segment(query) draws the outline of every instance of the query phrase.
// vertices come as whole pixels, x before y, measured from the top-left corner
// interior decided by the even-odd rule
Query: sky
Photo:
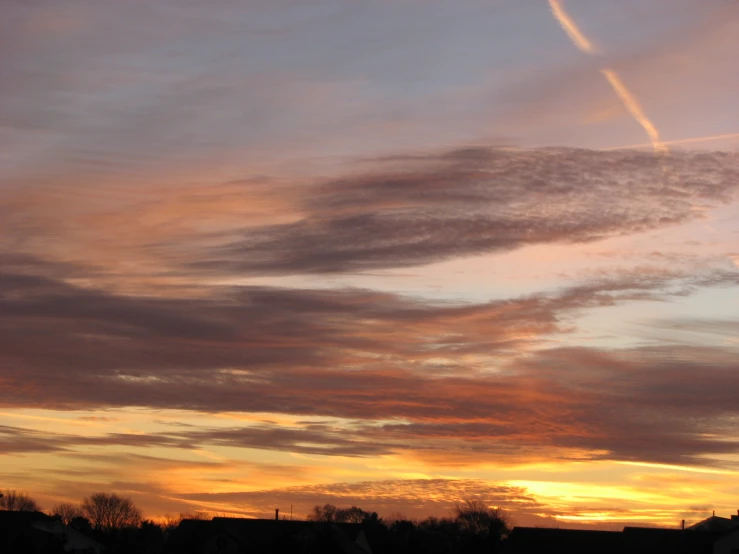
[[[716,514],[727,516],[739,507],[739,116],[738,104],[739,4],[732,0],[210,0],[6,0],[0,29],[0,487],[27,491],[45,508],[99,491],[130,495],[148,518],[194,511],[269,518],[276,508],[303,518],[315,504],[356,505],[388,517],[446,516],[455,502],[472,497],[508,511],[518,525],[617,528],[627,523],[672,527]]]

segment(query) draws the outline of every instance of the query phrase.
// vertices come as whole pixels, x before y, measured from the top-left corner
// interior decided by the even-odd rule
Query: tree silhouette
[[[83,500],[81,507],[84,514],[95,529],[106,531],[138,526],[141,521],[141,513],[129,497],[123,497],[116,494],[96,493]]]
[[[337,510],[336,517],[336,521],[342,523],[358,523],[373,522],[377,523],[379,520],[377,513],[369,513],[356,506],[349,507],[351,508]]]
[[[358,507],[354,506],[347,508],[339,508],[330,504],[326,504],[322,507],[316,505],[307,516],[308,521],[343,523],[381,523],[381,519],[376,512],[367,512]]]
[[[510,531],[511,525],[511,520],[507,513],[503,510],[499,508],[491,508],[481,501],[468,499],[456,505],[452,510],[452,515],[459,526],[461,531],[480,539],[488,539],[499,540],[506,537]]]
[[[88,536],[92,534],[93,529],[91,524],[89,520],[83,516],[80,515],[75,517],[70,520],[69,526],[79,532]]]
[[[51,511],[51,515],[59,518],[64,524],[68,525],[74,518],[83,516],[83,512],[80,506],[72,503],[64,502],[53,507]]]
[[[41,509],[37,502],[30,498],[26,493],[8,489],[4,492],[0,498],[0,510],[13,511],[24,511],[29,512],[36,511],[40,511]]]
[[[325,504],[323,507],[316,505],[306,517],[307,521],[326,522],[332,522],[336,521],[336,513],[338,510],[335,505]]]

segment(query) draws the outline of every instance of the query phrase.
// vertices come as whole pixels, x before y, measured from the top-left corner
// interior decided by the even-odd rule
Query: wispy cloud
[[[0,244],[15,256],[32,255],[84,275],[117,286],[135,282],[143,286],[158,279],[170,286],[184,286],[211,277],[351,272],[426,264],[470,255],[507,251],[533,244],[586,242],[680,224],[703,216],[691,208],[697,200],[707,207],[718,206],[734,197],[739,181],[738,158],[724,153],[676,152],[669,160],[670,174],[663,174],[661,162],[647,152],[552,148],[516,149],[478,147],[377,160],[359,165],[359,170],[339,178],[296,183],[256,179],[214,186],[154,189],[143,199],[135,195],[65,199],[27,191],[12,192],[0,209]]]
[[[191,495],[185,497],[197,501],[227,504],[233,506],[249,515],[262,517],[266,515],[262,506],[276,504],[284,507],[292,505],[296,518],[304,518],[314,506],[329,503],[340,506],[358,505],[388,517],[395,513],[410,518],[422,517],[429,513],[446,516],[455,504],[466,498],[480,499],[492,505],[511,509],[515,507],[517,513],[529,521],[536,520],[541,523],[545,522],[548,509],[539,503],[522,487],[509,486],[504,484],[493,484],[477,479],[408,479],[404,480],[386,480],[306,486],[248,492]],[[549,519],[549,525],[554,523],[554,519]],[[538,513],[540,518],[531,518]]]
[[[210,411],[265,412],[340,418],[355,426],[356,440],[329,424],[274,425],[254,424],[233,428],[187,430],[147,436],[118,433],[78,440],[78,445],[132,445],[182,448],[205,444],[255,448],[335,456],[375,456],[394,453],[423,452],[438,465],[461,463],[448,453],[470,447],[486,460],[580,456],[594,458],[693,464],[712,463],[706,456],[736,452],[735,443],[709,434],[724,428],[736,409],[733,397],[735,353],[732,349],[685,347],[627,349],[613,352],[596,348],[555,348],[547,341],[570,333],[573,313],[636,301],[657,301],[684,295],[698,287],[737,285],[735,272],[702,275],[640,274],[595,281],[555,293],[480,304],[438,303],[361,290],[317,291],[253,287],[212,290],[209,297],[170,299],[116,295],[80,288],[45,278],[7,274],[2,277],[0,375],[4,386],[0,398],[5,407],[88,408],[136,406]],[[24,436],[17,448],[34,448],[41,443]],[[11,429],[5,434],[8,441],[22,438]],[[57,438],[46,445],[70,448]],[[700,371],[700,387],[693,377]]]
[[[244,237],[200,254],[189,270],[251,274],[331,273],[425,264],[460,256],[515,249],[530,244],[591,241],[686,222],[700,215],[690,208],[697,197],[709,205],[729,199],[737,185],[737,160],[730,155],[677,153],[671,159],[669,180],[663,181],[662,162],[646,152],[602,152],[566,149],[515,150],[479,148],[408,160],[402,169],[371,171],[307,189],[298,199],[300,219],[294,223],[251,229],[240,234]]]

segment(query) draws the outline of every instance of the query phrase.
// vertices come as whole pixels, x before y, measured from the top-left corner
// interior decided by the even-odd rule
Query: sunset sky
[[[0,18],[0,489],[25,490],[45,508],[99,491],[129,494],[148,517],[196,511],[269,518],[276,508],[303,518],[314,504],[357,505],[380,514],[443,515],[461,498],[478,498],[509,511],[518,525],[621,527],[624,523],[672,526],[739,509],[739,2],[724,0],[6,0]]]

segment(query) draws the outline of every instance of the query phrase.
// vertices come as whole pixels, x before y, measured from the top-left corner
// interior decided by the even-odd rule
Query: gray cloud
[[[664,160],[649,153],[634,151],[599,151],[558,148],[524,149],[500,148],[470,148],[425,155],[398,156],[357,164],[358,172],[328,182],[294,184],[253,180],[179,191],[159,190],[143,195],[132,187],[83,193],[72,203],[56,194],[67,190],[62,183],[54,195],[35,195],[23,188],[16,189],[0,212],[1,244],[16,257],[32,254],[59,266],[42,274],[69,275],[137,287],[152,280],[194,282],[212,278],[354,272],[422,265],[461,257],[508,251],[535,244],[584,242],[676,225],[704,217],[705,210],[733,200],[739,183],[738,158],[733,154],[676,152]],[[53,260],[75,261],[76,267]]]
[[[313,272],[341,272],[426,264],[455,257],[506,250],[537,243],[592,241],[615,235],[634,233],[689,221],[698,216],[695,205],[715,205],[729,200],[739,184],[739,167],[735,156],[729,154],[676,152],[664,161],[650,153],[634,151],[597,151],[557,148],[527,150],[471,148],[430,156],[405,157],[402,166],[348,177],[308,189],[299,204],[303,218],[297,222],[244,230],[242,238],[203,254],[191,267],[220,272],[282,274]]]
[[[105,445],[190,447],[202,443],[340,456],[370,456],[404,451],[441,463],[469,464],[471,460],[511,457],[565,457],[574,449],[595,457],[680,463],[712,463],[705,456],[737,451],[729,422],[738,414],[733,393],[738,388],[735,349],[690,346],[646,347],[610,351],[594,348],[546,348],[546,339],[568,332],[572,313],[634,300],[664,300],[706,286],[737,285],[736,272],[714,272],[699,276],[672,274],[627,274],[550,293],[477,305],[437,303],[361,290],[320,291],[249,287],[214,289],[205,297],[167,298],[116,295],[41,277],[7,272],[0,276],[0,404],[13,407],[96,408],[111,406],[141,406],[212,411],[266,412],[338,417],[354,421],[354,433],[347,435],[327,422],[280,426],[267,423],[226,429],[182,429],[153,436],[115,434],[94,438],[49,441],[6,431],[5,440],[21,449]]]
[[[32,430],[4,425],[0,425],[0,453],[7,455],[35,452],[50,452],[64,450],[64,446],[58,441],[46,434]]]

